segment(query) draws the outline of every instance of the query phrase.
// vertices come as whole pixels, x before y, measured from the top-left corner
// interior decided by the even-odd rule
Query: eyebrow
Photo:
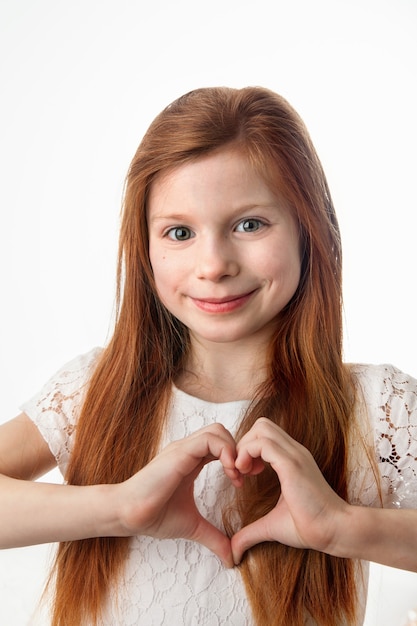
[[[190,216],[178,213],[169,213],[165,214],[157,214],[152,216],[149,220],[150,224],[156,221],[165,220],[177,222],[184,222],[189,220]]]
[[[282,210],[286,207],[277,201],[277,204],[272,204],[268,202],[264,204],[260,203],[251,203],[246,205],[238,206],[232,213],[231,217],[243,213],[254,211],[257,209],[268,210]],[[150,217],[149,222],[152,223],[163,220],[177,222],[188,222],[193,215],[191,213],[187,214],[174,212],[170,213],[163,214],[155,214]]]

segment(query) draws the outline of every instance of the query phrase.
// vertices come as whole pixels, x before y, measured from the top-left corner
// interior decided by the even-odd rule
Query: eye
[[[238,232],[252,233],[258,230],[263,226],[263,222],[261,220],[253,218],[249,218],[244,220],[243,220],[237,225],[236,230]]]
[[[169,238],[175,241],[185,241],[193,237],[193,233],[190,229],[186,227],[181,226],[179,227],[175,227],[168,230],[166,234]]]

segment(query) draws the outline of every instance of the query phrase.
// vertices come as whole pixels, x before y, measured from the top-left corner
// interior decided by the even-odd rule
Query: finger
[[[259,474],[264,468],[264,462],[272,464],[277,462],[279,457],[283,455],[282,450],[278,444],[270,439],[266,438],[254,438],[245,442],[244,446],[240,447],[235,462],[236,468],[243,474]]]
[[[236,467],[243,473],[259,473],[260,467],[260,459],[265,462],[271,464],[278,473],[278,465],[282,470],[283,464],[296,467],[303,464],[310,459],[311,455],[301,444],[292,438],[278,426],[265,418],[260,418],[251,429],[239,443],[237,447],[237,455],[235,463]]]
[[[236,459],[235,464],[236,469],[240,472],[241,475],[257,475],[261,473],[264,469],[265,465],[261,456],[255,457],[250,454],[249,450],[245,449],[241,449]]]
[[[237,469],[235,464],[236,456],[236,443],[230,432],[221,424],[214,424],[195,433],[188,439],[188,444],[193,447],[193,454],[198,457],[204,455],[201,459],[201,466],[216,459],[220,461],[226,474],[235,487],[241,487],[243,483],[243,477],[241,472]]]
[[[243,556],[246,551],[253,546],[259,543],[273,540],[268,531],[266,516],[244,527],[233,536],[231,540],[231,545],[234,563],[237,565],[241,562]]]
[[[223,533],[201,516],[197,529],[197,530],[191,539],[200,543],[206,547],[219,557],[227,568],[232,568],[234,565],[231,543],[230,539]]]
[[[236,447],[237,453],[235,465],[242,474],[256,475],[260,473],[264,470],[264,465],[262,456],[259,451],[255,453],[255,450],[260,450],[259,439],[273,438],[275,431],[274,429],[279,428],[272,422],[266,418],[259,418],[248,432],[242,438],[238,443]]]
[[[163,460],[166,467],[170,467],[174,473],[178,473],[183,478],[191,473],[195,469],[216,459],[220,460],[223,466],[232,477],[236,476],[235,460],[236,456],[236,446],[234,440],[229,432],[220,424],[215,424],[202,429],[183,439],[175,441],[168,445],[153,461]]]
[[[270,439],[279,442],[282,447],[289,450],[295,445],[295,446],[299,445],[288,433],[279,426],[267,418],[263,417],[257,419],[252,427],[244,436],[237,445],[238,450],[248,442],[255,439],[264,438]]]

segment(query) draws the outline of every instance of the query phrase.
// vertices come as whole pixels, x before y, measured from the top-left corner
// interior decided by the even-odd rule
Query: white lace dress
[[[251,614],[238,569],[225,569],[218,558],[200,544],[184,540],[155,540],[149,537],[134,537],[122,584],[109,599],[103,626],[160,626],[164,625],[203,626],[253,626]],[[417,507],[417,381],[390,366],[364,366],[353,366],[363,400],[357,410],[363,412],[362,431],[375,448],[386,506]],[[20,408],[34,421],[49,445],[64,476],[72,448],[78,413],[89,380],[89,376],[100,350],[96,349],[64,366],[45,386],[40,393]],[[219,421],[234,434],[248,403],[244,401],[215,404],[192,397],[174,388],[169,421],[162,445],[185,436],[208,424]],[[195,497],[202,514],[215,525],[222,527],[221,516],[222,504],[230,498],[230,487],[217,461],[207,465],[196,480]],[[352,501],[365,505],[379,505],[375,480],[362,452],[362,447],[355,444],[352,448],[352,477],[350,486]]]

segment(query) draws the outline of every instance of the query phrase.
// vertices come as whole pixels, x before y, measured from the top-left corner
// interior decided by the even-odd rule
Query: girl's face
[[[275,318],[294,295],[300,279],[300,245],[296,220],[283,201],[279,200],[245,158],[234,150],[224,150],[184,165],[180,166],[163,175],[153,183],[148,202],[149,251],[156,287],[159,297],[168,310],[190,329],[191,340],[207,342],[237,342],[251,339],[268,340],[273,331]]]

